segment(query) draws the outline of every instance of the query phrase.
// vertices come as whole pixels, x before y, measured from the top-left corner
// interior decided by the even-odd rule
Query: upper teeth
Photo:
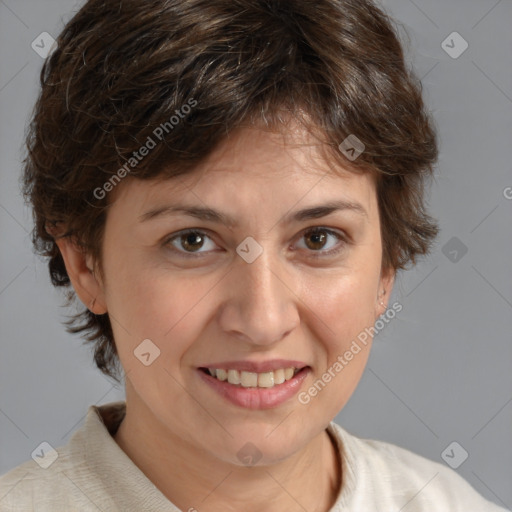
[[[220,369],[208,368],[209,373],[214,377],[222,381],[227,381],[231,384],[240,385],[243,387],[258,387],[269,388],[291,379],[299,369],[291,367],[291,368],[278,369],[274,371],[259,373],[244,371],[240,371],[233,369],[226,370],[224,369]]]

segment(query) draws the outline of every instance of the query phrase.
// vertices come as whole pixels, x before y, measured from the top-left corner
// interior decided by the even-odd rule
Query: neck
[[[221,512],[242,510],[249,512],[264,510],[271,512],[286,510],[290,512],[327,512],[332,508],[339,492],[341,480],[339,454],[326,430],[311,440],[309,444],[286,459],[275,464],[263,466],[239,466],[228,463],[203,450],[189,444],[169,431],[155,419],[146,408],[147,414],[132,414],[127,400],[126,415],[114,437],[115,441],[155,486],[179,509],[192,512]],[[153,432],[149,437],[146,432]]]

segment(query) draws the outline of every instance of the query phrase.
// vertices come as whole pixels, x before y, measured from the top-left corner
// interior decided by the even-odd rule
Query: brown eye
[[[323,249],[328,237],[324,231],[316,230],[318,231],[314,231],[308,232],[305,236],[305,240],[310,241],[306,243],[309,249],[316,250]]]
[[[214,249],[215,245],[209,236],[205,232],[197,230],[188,230],[177,234],[170,238],[165,243],[165,245],[170,245],[175,252],[182,255],[190,255],[194,253],[198,255],[204,255]],[[210,247],[208,247],[208,241],[210,241]],[[207,250],[200,251],[206,247]]]
[[[327,228],[317,227],[319,228],[309,229],[302,235],[301,240],[305,240],[305,249],[313,253],[320,253],[311,255],[314,257],[329,256],[337,253],[343,249],[346,243],[345,237],[342,234]]]
[[[180,242],[183,248],[185,248],[188,252],[189,250],[194,251],[200,249],[204,242],[203,238],[201,234],[194,232],[189,233],[185,233],[180,236]]]
[[[305,241],[305,245],[300,247],[308,252],[310,257],[327,257],[338,253],[344,248],[347,243],[344,235],[333,230],[321,227],[317,227],[304,232],[300,240]],[[215,251],[216,245],[208,234],[201,230],[189,229],[176,234],[166,240],[164,245],[170,247],[174,253],[184,257],[205,256]]]

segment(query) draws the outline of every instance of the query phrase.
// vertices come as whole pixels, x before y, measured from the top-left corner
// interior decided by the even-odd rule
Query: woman
[[[71,287],[86,308],[69,328],[94,342],[96,366],[112,378],[124,372],[127,400],[89,409],[85,424],[63,448],[42,447],[35,458],[0,479],[0,510],[245,511],[428,511],[503,510],[485,500],[452,470],[393,445],[356,438],[332,421],[354,393],[371,349],[371,328],[388,307],[396,273],[428,252],[439,229],[424,207],[423,188],[437,157],[436,137],[422,100],[420,86],[404,64],[402,49],[389,18],[370,1],[149,0],[116,2],[89,0],[65,28],[41,74],[42,87],[28,141],[29,154],[25,164],[25,191],[34,209],[36,246],[48,259],[53,285]]]

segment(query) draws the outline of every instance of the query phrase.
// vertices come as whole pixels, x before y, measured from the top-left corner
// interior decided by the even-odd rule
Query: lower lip
[[[221,381],[199,369],[197,370],[203,380],[214,390],[230,402],[235,405],[248,409],[258,410],[275,408],[282,404],[298,393],[302,383],[310,371],[310,367],[305,367],[289,380],[281,384],[276,385],[271,388],[247,388],[240,386],[231,384],[226,381]]]

